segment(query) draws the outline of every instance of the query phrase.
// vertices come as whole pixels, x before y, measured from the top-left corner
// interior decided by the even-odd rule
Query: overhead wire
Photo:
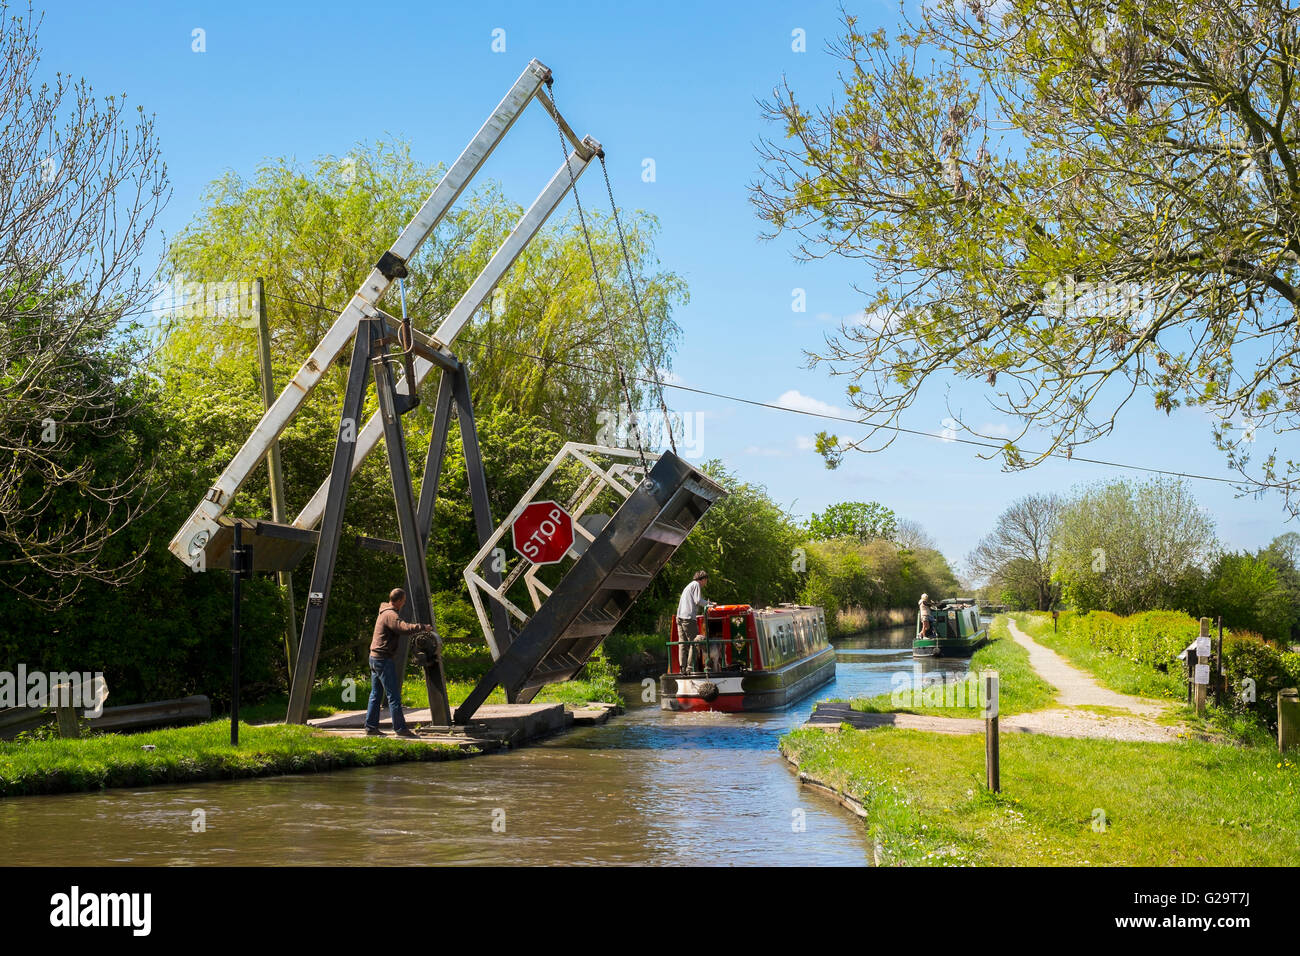
[[[868,424],[858,419],[771,403],[745,397],[673,382],[663,382],[663,387],[750,406],[854,425]],[[1059,452],[1049,452],[1043,457],[1183,478],[1215,482],[1238,486],[1245,480],[1179,471]],[[486,351],[496,350],[519,357],[597,374],[607,374],[606,369],[479,341],[462,335],[456,340]],[[957,436],[947,436],[899,425],[882,423],[872,426],[879,429],[928,439],[998,450],[1005,447],[995,442]],[[335,315],[341,311],[318,303],[312,303],[266,291],[266,296]],[[632,376],[634,380],[650,385],[654,379]],[[1267,486],[1279,488],[1292,486],[1294,482],[1283,482]],[[1039,452],[1026,452],[1037,457]]]

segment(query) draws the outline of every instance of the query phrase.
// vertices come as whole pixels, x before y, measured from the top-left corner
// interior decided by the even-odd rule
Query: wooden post
[[[1215,701],[1220,707],[1225,704],[1228,696],[1227,692],[1226,675],[1222,653],[1223,643],[1223,628],[1221,615],[1217,620],[1218,637],[1214,649],[1214,662],[1212,683],[1215,689]]]
[[[67,739],[79,739],[80,731],[76,708],[72,706],[73,698],[73,688],[71,684],[63,684],[52,689],[53,703],[56,714],[59,737]]]
[[[266,304],[263,279],[259,276],[254,283],[256,300],[262,396],[265,410],[269,410],[275,399]],[[278,439],[271,444],[267,457],[270,479],[272,518],[277,523],[284,523],[287,519],[282,469]],[[287,626],[285,643],[287,665],[291,677],[296,655],[297,633],[295,600],[291,572],[283,571],[277,574],[279,586],[286,589],[287,610]]]
[[[1278,691],[1277,701],[1278,711],[1278,744],[1281,754],[1300,747],[1300,692],[1295,688],[1286,688]]]
[[[986,737],[986,785],[991,792],[1000,792],[1000,767],[998,713],[999,675],[997,671],[988,671],[981,674]]]
[[[1201,617],[1196,658],[1196,665],[1193,669],[1194,704],[1197,715],[1202,715],[1205,709],[1208,684],[1208,673],[1202,674],[1199,669],[1203,664],[1208,672],[1212,656],[1209,652],[1203,653],[1203,642],[1208,642],[1210,637],[1210,617]],[[1206,680],[1200,680],[1204,676]]]

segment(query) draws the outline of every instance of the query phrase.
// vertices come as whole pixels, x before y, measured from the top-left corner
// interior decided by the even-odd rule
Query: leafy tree
[[[1121,614],[1179,606],[1186,591],[1188,576],[1203,570],[1217,549],[1213,519],[1198,505],[1184,480],[1156,479],[1143,484],[1121,479],[1085,487],[1061,509],[1053,546],[1056,557],[1056,578],[1062,585],[1065,598],[1082,611],[1105,610]]]
[[[1059,598],[1059,585],[1053,581],[1054,562],[1053,537],[1062,502],[1057,495],[1027,495],[1014,502],[999,516],[992,531],[982,539],[967,559],[972,571],[995,583],[1008,604],[1043,611],[1051,609]]]
[[[1291,625],[1288,638],[1293,641],[1300,640],[1300,533],[1288,532],[1275,538],[1268,547],[1260,552],[1258,557],[1268,563],[1277,574],[1279,586],[1284,592],[1296,618]]]
[[[1196,609],[1198,616],[1222,616],[1224,624],[1231,628],[1253,631],[1270,640],[1283,640],[1289,638],[1298,613],[1287,591],[1280,583],[1278,573],[1266,560],[1247,554],[1226,553],[1219,556],[1210,569]]]
[[[836,255],[864,260],[877,283],[859,321],[846,323],[813,358],[850,377],[849,401],[861,411],[867,434],[854,443],[820,435],[830,465],[846,450],[885,440],[928,383],[966,380],[984,386],[988,402],[1022,427],[1010,440],[991,434],[1009,468],[1029,466],[1110,434],[1128,401],[1139,394],[1159,410],[1198,405],[1214,420],[1213,438],[1249,490],[1280,489],[1292,514],[1300,513],[1300,461],[1275,447],[1250,460],[1255,439],[1300,429],[1300,201],[1300,112],[1294,108],[1300,10],[1283,0],[1148,0],[971,0],[922,4],[893,31],[866,32],[851,14],[835,47],[842,93],[827,107],[808,106],[784,85],[763,108],[780,133],[760,147],[762,168],[751,195],[771,234],[794,233],[801,259]]]
[[[808,543],[808,574],[801,595],[802,602],[823,606],[832,620],[838,612],[860,609],[871,611],[896,610],[913,611],[921,593],[929,593],[936,597],[956,595],[959,585],[948,563],[940,553],[931,549],[905,550],[889,540],[877,539],[864,542],[851,536]]]
[[[897,520],[893,511],[877,502],[843,502],[828,506],[824,512],[812,514],[806,530],[812,540],[822,540],[843,537],[854,537],[861,541],[876,539],[892,539],[897,532]]]

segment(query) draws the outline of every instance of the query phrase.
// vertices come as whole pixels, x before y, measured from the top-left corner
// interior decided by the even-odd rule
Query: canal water
[[[629,711],[603,726],[576,729],[517,751],[443,763],[411,763],[328,773],[81,794],[0,800],[0,858],[8,865],[141,865],[576,864],[738,864],[863,865],[870,859],[869,841],[860,820],[830,800],[800,788],[795,775],[777,751],[777,738],[806,719],[818,699],[874,695],[891,690],[891,674],[913,670],[910,628],[895,628],[838,640],[837,679],[786,711],[746,715],[667,713],[643,699],[643,684],[622,687]],[[965,661],[925,662],[929,672],[965,673]],[[205,813],[206,831],[193,832],[196,808]]]

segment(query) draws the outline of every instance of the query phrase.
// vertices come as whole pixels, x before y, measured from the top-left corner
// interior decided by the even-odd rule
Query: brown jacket
[[[391,603],[385,602],[380,606],[374,629],[370,652],[373,657],[389,659],[394,658],[398,649],[399,640],[402,635],[414,634],[423,630],[420,624],[403,622]]]

